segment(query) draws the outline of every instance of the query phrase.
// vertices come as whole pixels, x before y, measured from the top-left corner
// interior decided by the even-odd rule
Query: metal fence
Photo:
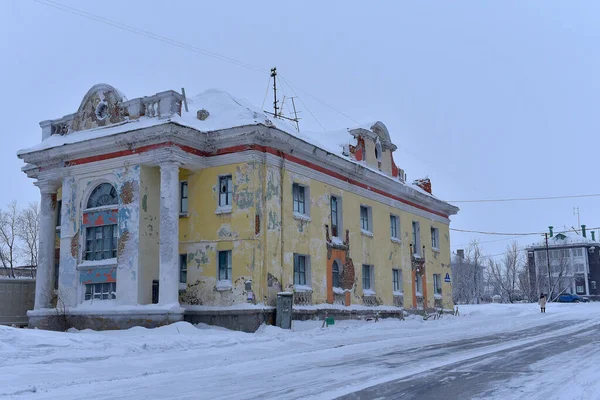
[[[0,325],[10,325],[25,326],[28,324],[27,311],[32,310],[34,306],[35,290],[35,279],[18,279],[0,278]]]

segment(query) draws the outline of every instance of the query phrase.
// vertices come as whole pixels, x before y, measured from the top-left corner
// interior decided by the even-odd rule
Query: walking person
[[[544,294],[542,293],[540,296],[540,298],[538,304],[540,305],[541,309],[541,313],[545,313],[546,305],[546,298]]]

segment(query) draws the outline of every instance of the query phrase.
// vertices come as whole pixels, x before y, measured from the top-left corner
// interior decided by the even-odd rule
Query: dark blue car
[[[586,302],[590,301],[588,299],[583,297],[576,294],[572,294],[566,293],[561,295],[560,294],[558,301],[561,302],[576,302],[574,303],[581,302]]]

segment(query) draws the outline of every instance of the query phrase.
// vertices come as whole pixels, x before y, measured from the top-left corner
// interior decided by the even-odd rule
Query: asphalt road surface
[[[532,364],[575,350],[581,347],[593,345],[596,350],[600,351],[600,324],[582,327],[582,332],[561,334],[548,338],[541,335],[573,325],[573,321],[564,321],[525,330],[498,335],[454,342],[415,349],[423,358],[438,357],[443,353],[462,352],[495,345],[499,347],[498,351],[489,352],[484,355],[476,356],[447,365],[401,379],[395,380],[380,384],[340,397],[340,399],[401,399],[405,400],[414,399],[424,400],[431,399],[469,399],[490,397],[502,383],[522,374],[528,375],[544,373],[532,367]],[[406,351],[398,355],[398,364],[389,361],[394,357],[385,357],[390,369],[399,366],[406,355]],[[519,340],[534,339],[525,344],[514,346],[501,346]]]

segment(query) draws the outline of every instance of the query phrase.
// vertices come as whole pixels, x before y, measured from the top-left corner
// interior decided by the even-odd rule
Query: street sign
[[[444,281],[449,283],[451,280],[449,273],[446,273]]]

